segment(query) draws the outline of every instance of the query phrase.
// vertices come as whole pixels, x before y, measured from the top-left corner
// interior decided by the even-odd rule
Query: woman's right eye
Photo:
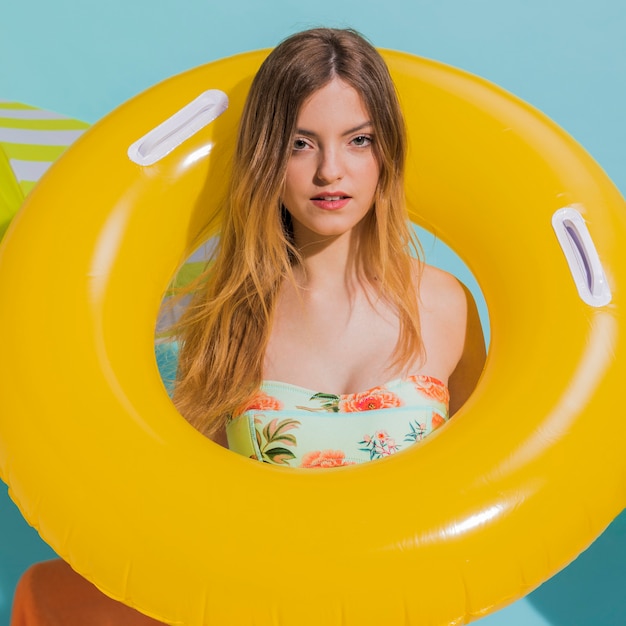
[[[296,151],[300,151],[306,149],[309,145],[304,139],[298,138],[293,141],[293,149]]]

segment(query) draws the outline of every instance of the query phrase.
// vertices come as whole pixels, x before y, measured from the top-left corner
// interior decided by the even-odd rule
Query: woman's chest
[[[300,467],[331,467],[363,462],[391,455],[421,440],[447,420],[449,395],[445,385],[432,377],[418,375],[390,381],[371,389],[351,394],[340,395],[307,389],[275,381],[265,381],[244,412],[229,422],[226,429],[229,447],[240,454],[270,463]]]
[[[303,386],[335,390],[339,392],[347,392],[370,387],[390,378],[397,372],[389,372],[400,331],[398,317],[383,304],[357,300],[350,302],[323,301],[305,302],[283,302],[276,310],[264,361],[264,378],[284,381]]]

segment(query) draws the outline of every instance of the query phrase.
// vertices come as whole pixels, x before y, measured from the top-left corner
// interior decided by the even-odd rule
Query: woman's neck
[[[359,250],[357,233],[353,231],[340,236],[314,240],[301,245],[296,242],[300,251],[301,263],[294,272],[298,286],[303,289],[345,290],[352,289],[358,284],[362,284],[366,275]]]

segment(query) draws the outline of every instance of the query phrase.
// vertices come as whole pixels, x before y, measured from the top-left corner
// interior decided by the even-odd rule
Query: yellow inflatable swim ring
[[[207,233],[205,218],[222,194],[239,113],[250,81],[265,53],[257,51],[212,63],[168,80],[128,102],[85,133],[45,175],[10,228],[0,253],[0,382],[0,469],[23,513],[59,555],[108,594],[170,624],[307,625],[461,624],[483,615],[530,591],[584,550],[624,507],[626,428],[619,406],[626,370],[624,291],[626,284],[626,213],[623,199],[596,164],[574,141],[537,111],[490,84],[455,69],[398,52],[384,52],[400,93],[411,137],[407,190],[413,220],[431,229],[458,252],[477,277],[489,307],[492,343],[486,370],[473,396],[449,426],[414,448],[379,462],[335,470],[308,471],[273,467],[240,457],[203,438],[177,414],[161,384],[154,358],[153,331],[162,296],[178,265]],[[162,135],[150,132],[181,109]],[[220,93],[198,94],[209,87],[227,94],[228,110]]]

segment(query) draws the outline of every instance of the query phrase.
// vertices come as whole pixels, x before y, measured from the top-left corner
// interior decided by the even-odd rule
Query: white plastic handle
[[[153,165],[181,144],[221,115],[228,107],[228,96],[222,91],[213,89],[204,92],[199,96],[131,145],[128,149],[128,157],[135,163],[142,166]]]
[[[556,211],[552,218],[552,224],[561,247],[564,253],[581,299],[590,306],[599,307],[607,305],[611,302],[612,295],[601,263],[595,246],[583,217],[580,212],[572,207],[566,207]]]

